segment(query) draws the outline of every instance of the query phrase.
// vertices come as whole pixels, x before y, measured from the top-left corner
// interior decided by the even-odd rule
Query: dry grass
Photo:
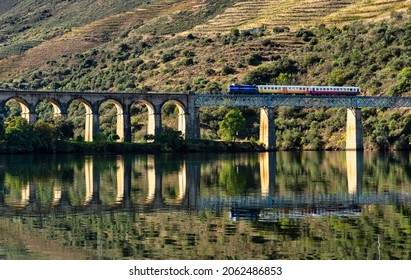
[[[142,25],[160,16],[183,10],[188,6],[192,7],[194,3],[198,3],[198,1],[192,0],[165,0],[160,4],[147,5],[144,9],[140,8],[129,12],[104,18],[93,22],[80,28],[76,28],[60,37],[45,42],[29,50],[20,56],[6,58],[0,61],[0,79],[5,79],[15,77],[27,71],[33,70],[43,65],[49,61],[56,60],[64,55],[69,55],[84,52],[114,39],[136,26]]]
[[[337,24],[342,24],[361,19],[375,19],[390,15],[391,12],[411,7],[411,0],[299,0],[238,0],[223,12],[204,24],[199,25],[185,32],[210,37],[215,36],[216,33],[227,33],[234,27],[244,30],[259,27],[264,27],[269,30],[278,27],[288,26],[293,31],[305,26],[316,25],[320,23]],[[14,78],[25,72],[37,69],[49,61],[56,60],[65,55],[81,53],[111,41],[131,31],[131,35],[143,35],[144,29],[138,28],[145,25],[149,26],[157,24],[158,18],[169,16],[174,13],[190,10],[199,10],[207,8],[207,0],[163,0],[125,13],[109,16],[74,29],[28,50],[24,54],[0,60],[0,79]],[[224,49],[216,47],[208,50],[209,54],[204,53],[204,57],[214,53],[228,61],[237,61],[252,52],[256,52],[266,55],[290,51],[301,46],[301,41],[297,40],[292,34],[283,34],[273,35],[272,39],[279,45],[275,48],[266,49],[257,43],[251,43]]]

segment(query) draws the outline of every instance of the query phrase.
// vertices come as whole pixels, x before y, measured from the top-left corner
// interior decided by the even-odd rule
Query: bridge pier
[[[347,109],[346,140],[346,150],[363,150],[363,136],[362,131],[361,110],[358,108],[349,108]]]
[[[119,138],[117,141],[120,142],[124,142],[125,136],[125,129],[124,122],[125,124],[124,114],[122,113],[117,113],[116,120],[116,133]]]
[[[90,109],[90,112],[86,112],[85,132],[85,136],[84,140],[88,142],[92,142],[94,140],[94,136],[99,132],[99,114],[97,113],[93,113]],[[87,111],[89,110],[88,108]]]
[[[184,122],[185,128],[185,139],[188,140],[200,139],[200,124],[199,107],[197,107],[191,106],[192,110],[185,114],[185,124]]]
[[[130,142],[132,141],[131,130],[131,123],[130,114],[124,112],[122,116],[123,120],[123,127],[121,128],[123,131],[123,142]]]
[[[152,114],[149,109],[148,119],[147,130],[147,135],[152,135],[156,138],[154,139],[159,139],[161,136],[162,129],[161,114],[152,112]]]
[[[267,150],[275,150],[276,148],[275,122],[274,121],[274,108],[270,107],[261,107],[260,110],[260,142],[264,144]]]

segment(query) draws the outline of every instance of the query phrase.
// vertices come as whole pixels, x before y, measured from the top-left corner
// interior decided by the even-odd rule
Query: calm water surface
[[[0,259],[221,259],[411,259],[411,153],[305,152],[278,152],[276,153],[159,155],[91,156],[76,155],[24,156],[0,156]]]

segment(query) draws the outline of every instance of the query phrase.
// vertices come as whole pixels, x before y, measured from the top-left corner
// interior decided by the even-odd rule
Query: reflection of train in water
[[[271,222],[281,218],[294,218],[313,217],[328,216],[351,217],[361,216],[361,207],[358,205],[349,205],[345,206],[339,205],[334,206],[320,206],[288,208],[257,208],[249,207],[251,208],[231,207],[229,210],[229,219],[233,221],[243,220],[247,220],[265,222]]]
[[[360,88],[356,87],[347,87],[325,86],[300,86],[278,85],[246,85],[232,84],[227,87],[227,93],[232,94],[255,94],[259,93],[266,94],[291,94],[314,95],[360,95]]]

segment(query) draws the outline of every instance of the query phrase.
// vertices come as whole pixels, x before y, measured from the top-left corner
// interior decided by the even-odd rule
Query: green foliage
[[[348,72],[348,70],[340,69],[341,68],[336,68],[332,70],[327,79],[328,84],[331,86],[344,86],[348,80],[352,77],[351,73]]]
[[[411,91],[411,67],[408,67],[401,70],[398,75],[398,80],[396,84],[390,89],[389,94],[392,95],[401,95],[410,91]]]
[[[63,140],[70,139],[74,137],[74,127],[73,123],[69,120],[67,120],[64,118],[60,116],[59,117],[55,117],[52,122],[57,132],[57,136],[59,140]]]
[[[181,131],[176,130],[168,127],[163,127],[162,131],[161,136],[158,140],[161,146],[161,150],[164,151],[178,151],[183,149],[184,147],[184,139],[182,134]]]
[[[250,66],[251,65],[255,66],[260,65],[263,59],[263,58],[260,54],[256,53],[251,54],[248,58],[247,61],[247,62]]]
[[[288,73],[280,73],[276,79],[276,84],[281,85],[288,85],[292,84],[293,77],[292,74]]]
[[[298,72],[298,62],[291,59],[285,58],[280,59],[280,60],[266,64],[261,65],[257,67],[243,78],[243,83],[248,84],[275,84],[275,79],[282,73],[287,73],[292,74]]]
[[[239,133],[241,133],[245,126],[246,120],[243,116],[240,110],[236,109],[231,109],[225,116],[223,120],[218,123],[220,128],[218,132],[220,136],[224,139],[229,141],[233,140],[237,137]]]
[[[223,67],[221,71],[221,74],[225,76],[226,75],[230,75],[235,73],[235,69],[227,65],[223,66]]]
[[[36,144],[35,142],[35,147],[36,151],[45,152],[54,152],[56,149],[56,144],[58,140],[59,134],[55,126],[42,120],[40,120],[35,123],[33,127],[33,131],[35,136]]]
[[[6,151],[14,153],[30,152],[34,151],[34,147],[37,140],[33,130],[33,127],[29,124],[28,124],[27,120],[21,117],[12,117],[5,120],[4,128],[4,136],[6,147]]]
[[[340,27],[321,24],[316,27],[307,27],[291,32],[289,27],[280,26],[268,31],[244,30],[235,27],[225,33],[203,36],[188,29],[213,17],[231,5],[233,1],[209,0],[205,9],[172,13],[152,21],[146,26],[140,22],[121,34],[114,31],[101,35],[106,45],[94,46],[91,50],[50,59],[45,65],[20,76],[11,75],[3,81],[3,86],[22,88],[65,90],[145,91],[152,90],[188,91],[216,93],[233,81],[248,84],[295,84],[360,86],[367,95],[408,95],[411,88],[409,73],[411,66],[409,51],[411,35],[410,13],[393,13],[392,18],[379,21],[350,23]],[[291,131],[277,130],[279,147],[324,147],[332,149],[342,148],[344,136],[344,116],[339,111],[336,118],[334,109],[321,110],[328,119],[317,120],[316,110],[307,109],[304,117],[294,110],[287,116],[279,116],[278,122]],[[1,28],[4,32],[0,36],[2,46],[0,52],[22,52],[41,42],[70,31],[68,27],[39,28],[43,23],[52,26],[57,6],[46,4],[40,7],[31,6],[32,12],[28,15],[7,18]],[[385,129],[377,127],[377,122],[371,121],[365,135],[369,146],[405,147],[409,136],[404,122],[398,121],[393,125],[387,124],[388,136],[383,139],[372,134],[374,130],[383,133]],[[142,5],[131,1],[124,1],[109,10],[98,9],[86,19],[80,17],[85,11],[75,15],[62,15],[62,20],[70,26],[79,26],[86,21]],[[226,112],[215,110],[204,117],[208,122],[202,122],[202,134],[212,138],[217,138],[218,122],[222,120]],[[71,105],[68,118],[75,126],[75,135],[60,136],[70,138],[84,134],[84,105]],[[112,141],[115,137],[115,120],[110,107],[102,110],[102,132]],[[52,121],[54,115],[49,105],[39,104],[35,110],[41,120]],[[247,119],[246,130],[254,133],[250,137],[258,138],[258,120],[252,122]],[[19,105],[9,105],[4,111],[5,115],[19,115]],[[133,134],[144,127],[140,119],[134,128]],[[318,121],[318,126],[312,128],[306,119]],[[186,31],[188,35],[178,36],[179,31]],[[378,112],[376,118],[380,119],[385,113]],[[284,43],[280,37],[293,39]],[[403,119],[407,118],[407,112],[402,112]],[[31,22],[31,29],[24,22]],[[98,1],[91,5],[96,9]],[[142,35],[146,31],[152,35]],[[275,34],[288,32],[280,36]]]

